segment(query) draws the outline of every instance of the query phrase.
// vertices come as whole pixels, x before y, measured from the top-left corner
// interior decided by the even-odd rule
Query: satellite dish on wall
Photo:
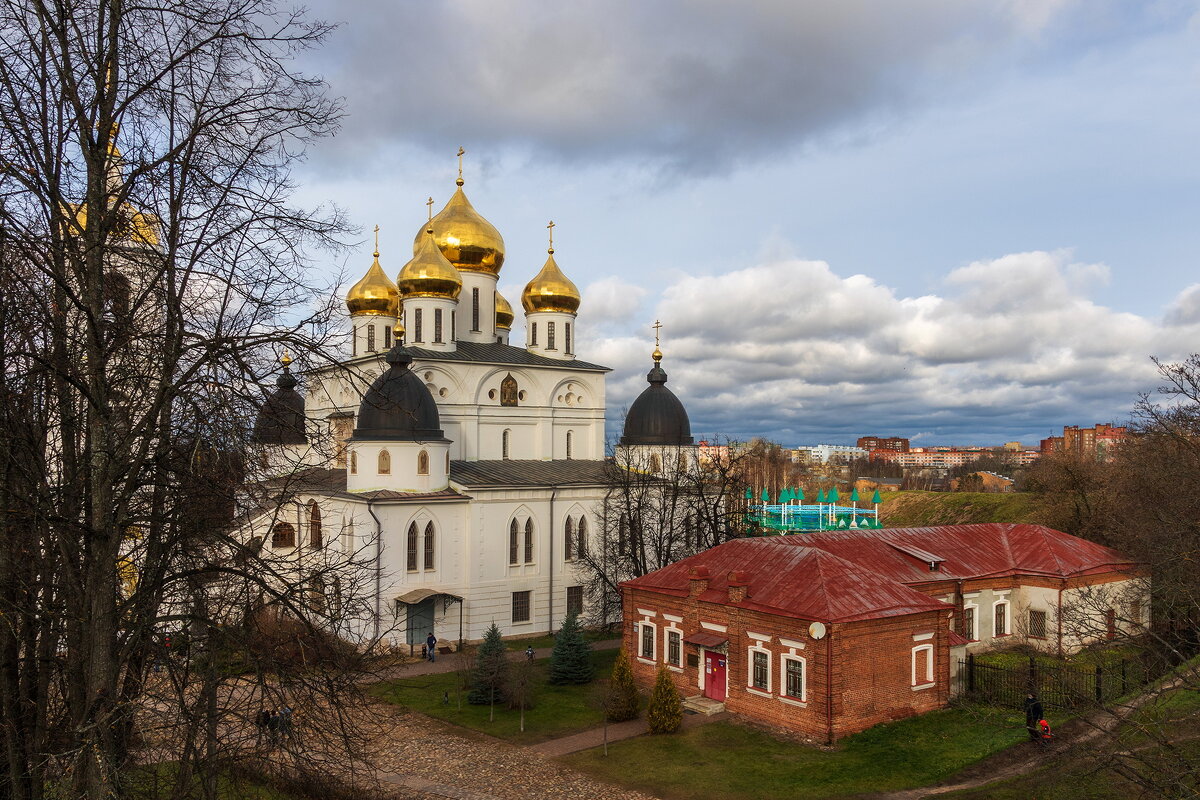
[[[826,626],[820,622],[812,622],[808,629],[809,635],[815,640],[821,640],[826,634]]]

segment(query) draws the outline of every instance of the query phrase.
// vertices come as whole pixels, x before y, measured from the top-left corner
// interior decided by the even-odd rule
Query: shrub
[[[594,678],[595,672],[590,645],[585,639],[576,614],[571,614],[565,619],[556,639],[550,659],[549,683],[553,685],[580,685],[590,683]]]
[[[618,722],[635,719],[639,714],[640,696],[633,679],[631,664],[628,653],[623,647],[619,652],[614,663],[606,704],[606,713],[609,721]]]
[[[648,731],[653,734],[672,733],[678,730],[682,722],[682,702],[670,674],[665,665],[660,665],[653,690],[651,694],[647,711]]]

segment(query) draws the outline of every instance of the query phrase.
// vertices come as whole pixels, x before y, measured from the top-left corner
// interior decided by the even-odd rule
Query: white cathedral
[[[461,166],[456,190],[444,208],[417,231],[412,257],[392,282],[376,258],[346,297],[352,336],[348,360],[306,372],[303,397],[285,359],[277,390],[265,399],[254,428],[254,440],[268,455],[270,497],[243,520],[242,532],[302,571],[325,550],[356,554],[372,573],[364,583],[372,632],[398,646],[419,646],[431,631],[442,643],[480,639],[493,621],[507,637],[556,631],[566,614],[585,611],[587,599],[575,565],[601,534],[603,505],[610,479],[605,454],[605,381],[609,368],[576,358],[576,316],[581,294],[556,264],[552,238],[547,261],[522,292],[526,337],[523,347],[509,344],[514,310],[496,289],[505,254],[501,234],[474,209],[464,193]],[[686,410],[668,388],[657,347],[648,387],[630,408],[619,447],[628,452],[646,451],[653,463],[694,451]]]

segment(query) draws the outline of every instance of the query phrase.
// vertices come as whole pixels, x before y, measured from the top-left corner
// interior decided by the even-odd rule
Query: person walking
[[[437,641],[431,630],[427,636],[426,643],[427,657],[430,662],[436,662],[436,651]]]
[[[533,662],[535,653],[534,649],[531,644],[526,648],[525,654],[528,662]]]
[[[1041,738],[1040,724],[1044,717],[1044,709],[1041,702],[1034,693],[1030,692],[1026,697],[1024,703],[1027,730],[1031,741],[1040,742]]]

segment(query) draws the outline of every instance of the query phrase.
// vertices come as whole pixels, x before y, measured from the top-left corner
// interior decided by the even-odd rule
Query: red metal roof
[[[736,606],[813,621],[839,622],[901,615],[950,607],[914,589],[912,585],[935,581],[1011,575],[1066,577],[1136,568],[1136,562],[1119,552],[1043,526],[1023,524],[980,524],[901,529],[865,529],[749,538],[730,541],[621,585],[679,596],[688,595],[690,569],[706,567],[711,576],[708,587],[699,597],[700,601],[727,604],[730,573],[743,571],[748,579],[746,598]],[[928,557],[936,554],[938,572],[931,571]]]
[[[792,546],[785,541],[796,537],[756,537],[731,541],[621,585],[685,597],[689,589],[689,572],[692,567],[706,566],[711,574],[707,590],[699,595],[699,601],[727,604],[730,573],[744,572],[748,581],[746,597],[736,606],[811,621],[838,622],[894,616],[950,608],[946,604],[830,553],[814,548]]]
[[[726,644],[729,637],[710,632],[702,631],[690,635],[682,639],[684,643],[697,645],[702,647],[713,648]]]
[[[952,629],[948,631],[948,643],[950,647],[960,646],[968,644],[970,640],[955,631]]]
[[[830,531],[781,537],[793,544],[817,548],[840,556],[888,577],[910,584],[941,580],[1025,574],[1065,578],[1137,566],[1133,559],[1117,551],[1041,525],[990,523],[914,528]],[[941,559],[937,572],[930,571],[927,559],[908,555],[902,551],[935,554]]]

